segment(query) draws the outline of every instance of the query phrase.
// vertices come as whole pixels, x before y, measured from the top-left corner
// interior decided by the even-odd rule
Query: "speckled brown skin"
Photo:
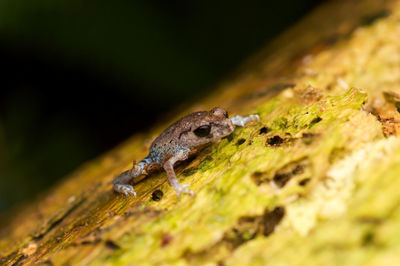
[[[232,133],[234,129],[234,126],[228,116],[226,111],[222,108],[217,107],[209,111],[201,111],[190,114],[175,122],[159,135],[151,144],[149,156],[155,162],[162,164],[170,158],[182,150],[187,151],[190,155],[195,153],[205,145],[219,139]],[[210,126],[211,128],[210,132],[207,136],[199,137],[193,131],[202,126]]]
[[[196,153],[206,145],[232,133],[236,125],[243,126],[248,122],[259,118],[255,114],[247,117],[236,116],[230,119],[226,111],[220,107],[216,107],[209,111],[201,111],[190,114],[175,122],[159,135],[152,143],[147,157],[143,159],[138,163],[134,165],[132,169],[124,172],[113,181],[115,191],[128,195],[131,194],[137,196],[132,186],[127,184],[133,179],[143,174],[149,174],[163,167],[167,174],[169,183],[176,191],[179,197],[182,193],[195,194],[187,188],[190,185],[182,185],[179,183],[173,168],[176,162],[185,160],[191,155]]]

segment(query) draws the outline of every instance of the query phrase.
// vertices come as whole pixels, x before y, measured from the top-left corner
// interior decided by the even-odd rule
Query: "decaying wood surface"
[[[23,206],[6,215],[9,224],[1,229],[0,260],[2,265],[36,264],[49,265],[105,265],[109,264],[148,265],[152,264],[197,265],[208,263],[214,265],[400,265],[400,142],[399,135],[400,55],[400,1],[359,0],[342,0],[325,3],[246,62],[233,77],[218,86],[212,94],[179,112],[176,116],[144,133],[135,135],[120,146],[77,170],[34,202]],[[209,109],[215,106],[222,106],[229,110],[231,115],[257,113],[262,117],[260,123],[250,127],[237,129],[234,134],[202,152],[193,160],[178,167],[179,179],[190,184],[197,196],[184,196],[179,200],[166,182],[165,173],[155,174],[135,185],[138,198],[127,198],[112,192],[111,181],[114,177],[131,166],[132,160],[145,156],[150,142],[170,123],[178,117],[196,110]]]

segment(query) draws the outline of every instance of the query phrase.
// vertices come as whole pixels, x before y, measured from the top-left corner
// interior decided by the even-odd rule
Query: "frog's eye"
[[[205,137],[209,136],[211,130],[211,126],[207,125],[203,126],[201,126],[193,131],[196,136],[201,137]]]
[[[225,112],[225,118],[228,118],[228,112]]]

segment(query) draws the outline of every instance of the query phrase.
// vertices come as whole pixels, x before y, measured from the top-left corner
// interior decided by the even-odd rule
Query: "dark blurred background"
[[[0,211],[4,211],[17,202],[30,199],[84,162],[93,158],[124,140],[138,130],[148,127],[163,114],[197,95],[203,94],[238,65],[244,59],[314,8],[321,0],[290,0],[272,1],[252,0],[242,1],[138,0],[88,1],[68,0],[0,0],[0,56],[2,67],[0,78]]]

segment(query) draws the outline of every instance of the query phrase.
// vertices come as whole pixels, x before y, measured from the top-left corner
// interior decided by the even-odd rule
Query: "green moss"
[[[279,117],[281,118],[274,119],[271,123],[271,127],[274,131],[281,132],[287,130],[290,125],[288,119],[285,117]]]
[[[281,225],[281,232],[268,238],[261,237],[240,247],[226,263],[232,265],[254,264],[267,265],[283,264],[298,265],[317,265],[329,262],[333,265],[381,265],[385,260],[398,261],[398,251],[400,231],[396,224],[400,215],[400,209],[397,203],[400,197],[394,190],[400,186],[400,182],[397,177],[400,170],[400,142],[395,138],[374,143],[364,148],[363,152],[355,153],[353,157],[362,156],[356,161],[352,158],[349,162],[357,165],[346,178],[351,178],[355,183],[355,187],[348,205],[349,212],[338,215],[336,219],[322,220],[305,238],[298,234],[293,234],[285,229],[285,225]],[[381,155],[384,153],[394,159],[388,164],[383,163],[386,159]],[[269,252],[265,252],[264,247],[269,247]],[[303,244],[306,238],[307,244]],[[390,221],[388,225],[385,221]],[[386,252],[381,252],[383,248]]]
[[[211,262],[228,259],[232,254],[239,253],[249,245],[264,245],[266,241],[272,241],[261,233],[260,227],[267,226],[268,222],[261,223],[264,212],[282,206],[288,217],[283,220],[290,224],[290,202],[295,198],[308,193],[325,173],[330,161],[331,153],[357,138],[354,131],[350,128],[343,130],[350,120],[359,117],[360,121],[367,118],[357,115],[366,95],[356,90],[351,90],[343,95],[327,98],[310,106],[294,104],[293,100],[280,95],[258,108],[261,119],[260,123],[236,129],[231,139],[225,139],[201,153],[183,173],[178,176],[182,183],[190,183],[196,193],[194,197],[184,196],[178,201],[173,190],[165,181],[165,173],[150,177],[135,185],[140,199],[130,199],[123,197],[98,196],[95,204],[88,202],[86,206],[97,215],[85,214],[70,227],[71,238],[83,235],[102,223],[101,241],[92,255],[90,262],[92,265],[119,264],[192,264]],[[252,177],[253,172],[263,172],[271,182],[280,176],[287,179],[279,189],[269,182],[257,184]],[[231,234],[238,225],[241,218],[249,216],[259,217],[258,222],[247,224],[237,236]],[[267,146],[267,139],[278,133],[285,139],[281,145]],[[306,144],[301,139],[304,132],[310,133],[310,129],[319,138]],[[151,200],[151,193],[156,187],[165,194],[159,201]],[[55,249],[59,234],[54,234],[46,245]],[[263,126],[271,127],[271,131],[264,134],[259,133]],[[73,264],[80,261],[79,257],[69,257],[68,262]],[[118,220],[109,220],[112,209],[117,214]],[[246,257],[251,261],[258,261],[250,251]],[[309,185],[301,185],[300,180],[309,179]],[[247,140],[239,146],[237,141],[242,139]],[[287,226],[297,230],[297,224]],[[207,254],[206,259],[195,254]],[[66,248],[63,252],[68,253],[70,249]],[[209,249],[216,246],[215,251]],[[58,261],[63,261],[62,255]]]
[[[191,253],[205,251],[234,227],[240,217],[253,214],[262,214],[265,208],[273,208],[284,203],[287,199],[305,190],[299,184],[290,182],[278,193],[272,191],[268,184],[261,189],[251,180],[251,174],[255,171],[268,172],[272,174],[288,163],[311,155],[331,144],[331,139],[341,138],[341,130],[333,130],[340,127],[346,123],[346,114],[342,119],[335,124],[325,124],[317,130],[332,132],[317,143],[311,145],[311,150],[304,150],[301,146],[291,145],[281,148],[268,148],[264,146],[265,134],[257,134],[262,125],[239,129],[235,133],[233,141],[224,140],[218,145],[212,148],[206,158],[202,160],[198,167],[199,171],[192,174],[189,181],[183,180],[184,183],[191,182],[196,194],[195,198],[185,197],[180,200],[178,205],[169,205],[168,198],[175,197],[166,183],[160,188],[167,193],[160,202],[147,201],[146,206],[161,209],[168,206],[168,211],[158,218],[145,224],[137,225],[122,238],[115,241],[125,252],[117,251],[118,257],[101,255],[92,263],[101,264],[107,261],[119,264],[130,262],[155,264],[165,262],[174,264],[183,262],[182,257],[189,249]],[[364,94],[352,91],[342,96],[332,97],[322,103],[320,102],[312,106],[296,107],[296,112],[283,109],[280,116],[269,125],[274,131],[289,132],[294,135],[310,127],[316,116],[326,118],[333,117],[339,113],[343,114],[345,110],[359,109],[365,98]],[[161,247],[163,233],[168,233],[173,239],[168,245]],[[251,145],[236,145],[236,140],[241,138],[252,141]],[[242,237],[246,240],[252,239],[252,228],[248,228],[248,234],[244,231]],[[209,257],[211,261],[215,258],[226,258],[220,254],[215,254]],[[282,105],[289,104],[286,99],[280,98]],[[263,122],[271,113],[264,112]],[[107,234],[112,235],[114,230],[120,230],[116,227]],[[335,144],[327,149],[334,150]],[[323,105],[321,111],[316,107]],[[351,111],[347,112],[347,116],[352,115]],[[325,158],[327,164],[330,158]],[[332,126],[332,130],[326,129]]]

